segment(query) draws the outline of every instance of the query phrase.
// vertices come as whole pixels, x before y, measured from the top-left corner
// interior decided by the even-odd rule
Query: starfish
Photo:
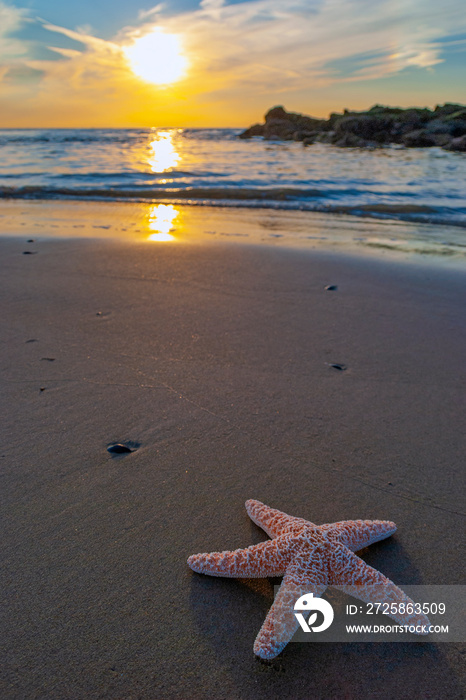
[[[421,627],[431,624],[425,615],[415,612],[415,604],[406,594],[380,572],[367,565],[354,552],[388,537],[396,531],[394,522],[375,520],[351,520],[318,526],[302,518],[291,516],[267,506],[256,500],[248,500],[245,504],[249,517],[273,539],[246,548],[229,551],[196,554],[189,557],[188,564],[195,572],[214,576],[246,578],[256,578],[284,576],[280,589],[254,643],[254,652],[258,657],[269,660],[278,655],[292,638],[300,623],[294,613],[295,602],[303,595],[312,593],[314,597],[320,597],[328,586],[337,586],[341,590],[365,602],[394,604],[395,614],[388,615],[400,624]]]

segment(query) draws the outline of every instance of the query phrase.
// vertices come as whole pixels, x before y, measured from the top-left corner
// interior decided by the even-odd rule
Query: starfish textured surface
[[[188,564],[195,572],[216,576],[245,578],[284,577],[278,593],[254,643],[254,653],[264,659],[272,659],[280,653],[300,625],[294,613],[294,604],[304,594],[313,593],[315,597],[321,596],[328,586],[337,586],[345,592],[365,602],[395,603],[395,609],[414,610],[414,603],[406,594],[380,572],[369,566],[353,552],[388,537],[396,531],[395,523],[389,521],[351,520],[318,526],[302,518],[290,516],[255,500],[248,500],[245,505],[250,518],[273,539],[244,549],[198,554],[189,557]],[[420,626],[431,624],[426,616],[413,612],[390,615],[398,624]]]

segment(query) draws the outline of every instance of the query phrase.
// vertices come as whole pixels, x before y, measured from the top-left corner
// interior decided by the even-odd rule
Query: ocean
[[[416,225],[422,239],[443,254],[466,254],[466,154],[450,152],[437,148],[413,149],[390,147],[375,149],[340,148],[326,144],[315,144],[305,147],[302,143],[238,139],[239,129],[195,129],[148,128],[144,129],[0,129],[0,200],[57,200],[162,203],[319,213],[353,218],[405,222]]]

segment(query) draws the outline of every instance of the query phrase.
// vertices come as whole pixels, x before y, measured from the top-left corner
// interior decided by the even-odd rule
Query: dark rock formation
[[[255,136],[261,136],[268,140],[290,140],[301,141],[312,136],[322,130],[325,120],[318,119],[294,113],[287,112],[283,107],[279,106],[271,109],[265,116],[265,125],[256,124],[240,134],[240,138],[246,139]]]
[[[417,129],[407,133],[403,135],[401,140],[404,145],[408,147],[431,147],[437,145],[436,139],[434,134],[430,134],[426,129]]]
[[[455,151],[457,151],[466,152],[466,133],[465,135],[452,139],[452,140],[449,145],[449,149]]]
[[[264,134],[264,126],[260,124],[255,124],[250,127],[246,130],[240,134],[240,138],[247,139],[256,136],[263,136]]]
[[[317,142],[329,143],[343,147],[378,147],[391,144],[399,144],[409,148],[440,146],[451,150],[464,151],[466,136],[466,106],[458,104],[445,104],[434,109],[418,108],[401,109],[376,105],[364,112],[353,112],[345,109],[343,113],[332,113],[327,120],[315,118],[287,111],[281,106],[274,107],[265,114],[265,124],[255,124],[238,136],[243,139],[259,137],[269,140],[289,140],[300,141],[307,146]]]

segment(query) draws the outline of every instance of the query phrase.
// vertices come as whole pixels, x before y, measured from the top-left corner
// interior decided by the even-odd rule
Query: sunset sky
[[[269,107],[282,103],[287,109],[320,116],[345,108],[364,109],[376,103],[404,106],[430,106],[449,101],[466,103],[466,16],[464,0],[339,0],[254,0],[247,2],[212,0],[169,0],[154,6],[149,0],[82,0],[68,3],[61,0],[0,0],[0,127],[246,126],[260,119]]]

